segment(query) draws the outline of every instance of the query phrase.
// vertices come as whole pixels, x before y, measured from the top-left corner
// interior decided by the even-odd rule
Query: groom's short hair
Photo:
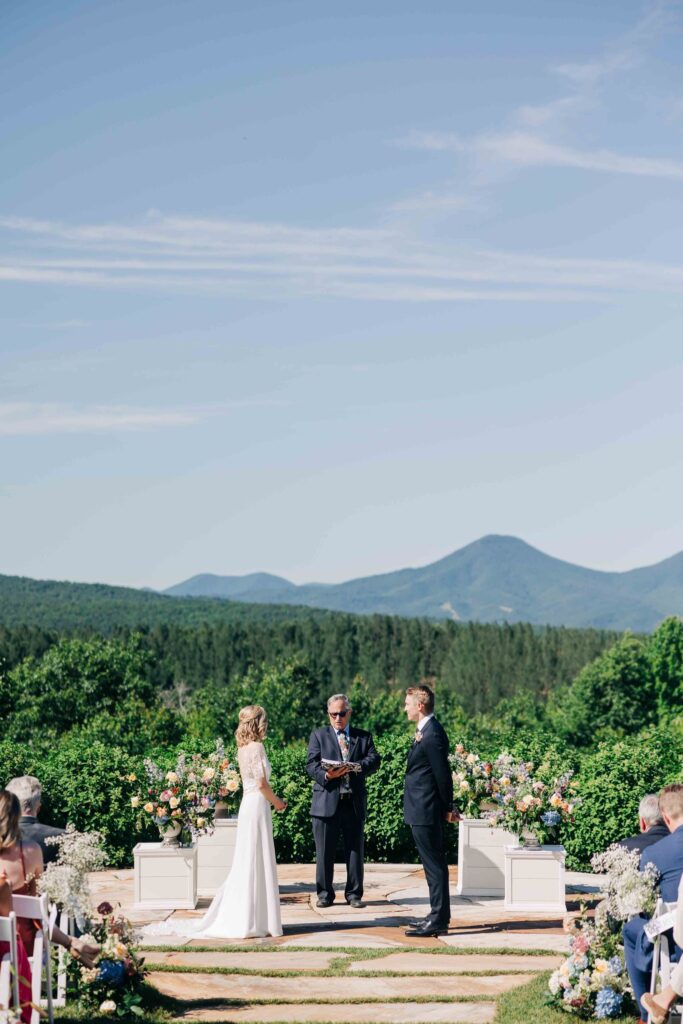
[[[435,698],[433,690],[427,685],[421,684],[420,686],[407,688],[406,694],[413,697],[418,703],[422,705],[427,713],[431,714],[434,708]]]

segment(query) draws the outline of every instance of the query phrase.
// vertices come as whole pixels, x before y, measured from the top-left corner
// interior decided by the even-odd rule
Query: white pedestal
[[[203,835],[197,840],[198,858],[197,891],[198,897],[213,897],[229,873],[232,866],[235,846],[237,826],[237,817],[214,819],[212,835]]]
[[[197,848],[195,844],[189,847],[165,847],[160,843],[139,843],[134,847],[135,909],[195,909],[197,901]]]
[[[566,914],[565,893],[565,848],[560,845],[549,845],[533,848],[513,845],[505,846],[505,894],[504,909],[508,911],[521,912],[541,912],[562,915]]]
[[[514,842],[514,836],[500,828],[493,827],[488,821],[480,819],[461,819],[459,823],[458,864],[458,878],[456,896],[479,896],[502,897],[505,891],[505,847]]]

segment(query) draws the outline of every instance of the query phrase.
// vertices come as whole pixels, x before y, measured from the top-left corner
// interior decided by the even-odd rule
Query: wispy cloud
[[[141,224],[73,225],[4,220],[5,261],[0,266],[0,281],[67,287],[241,295],[261,300],[274,297],[329,297],[386,302],[558,302],[611,301],[618,293],[637,291],[683,292],[683,267],[623,260],[564,259],[520,252],[501,252],[425,242],[410,231],[378,229],[314,231],[289,226],[156,217],[152,224],[147,217]],[[500,140],[488,142],[519,162],[578,159],[575,154],[534,149],[527,141],[504,142]],[[442,136],[439,147],[451,144]]]
[[[84,406],[78,407],[54,403],[1,402],[0,407],[0,436],[41,435],[63,433],[83,433],[125,431],[136,431],[189,425],[198,422],[200,418],[198,414],[181,410],[164,410],[144,409],[119,406]]]
[[[522,166],[557,167],[567,167],[591,171],[670,179],[683,179],[683,162],[666,158],[643,157],[615,152],[607,149],[583,150],[551,143],[537,135],[521,132],[513,132],[494,134],[483,134],[471,139],[465,139],[454,133],[414,133],[402,140],[402,145],[420,149],[444,152],[471,153],[482,158],[490,158]]]

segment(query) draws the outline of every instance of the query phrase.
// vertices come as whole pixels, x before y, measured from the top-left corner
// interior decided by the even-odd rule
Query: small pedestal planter
[[[197,842],[198,858],[197,893],[199,897],[213,897],[229,873],[233,863],[237,826],[237,816],[226,818],[215,818],[213,824],[214,832],[210,835],[200,836]]]
[[[134,848],[135,909],[194,909],[197,902],[197,846],[182,847],[164,846],[160,843],[139,843]]]
[[[489,821],[479,819],[461,819],[459,823],[458,862],[458,878],[456,896],[479,896],[502,897],[505,891],[505,847],[514,843],[514,836],[501,828],[492,827]]]
[[[551,845],[532,847],[509,845],[505,847],[505,895],[504,910],[516,912],[538,912],[562,915],[566,914],[565,893],[565,848],[560,845]]]

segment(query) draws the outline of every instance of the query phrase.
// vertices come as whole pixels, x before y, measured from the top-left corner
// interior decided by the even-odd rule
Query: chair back
[[[9,952],[4,955],[0,964],[0,1007],[7,1009],[11,1006],[19,1012],[20,1006],[19,983],[19,971],[17,947],[16,918],[14,912],[10,912],[9,917],[0,917],[0,941],[9,943]]]
[[[52,992],[52,959],[50,937],[50,914],[47,894],[39,896],[12,895],[12,906],[17,917],[30,919],[39,922],[40,928],[35,937],[33,954],[30,959],[32,971],[32,1009],[31,1024],[40,1024],[41,1020],[40,1005],[46,1007],[48,1023],[53,1024],[54,1018]],[[45,978],[45,996],[43,999],[43,974]]]
[[[669,986],[671,975],[671,957],[673,950],[669,937],[672,924],[669,924],[668,929],[657,934],[653,941],[653,954],[650,984],[650,991],[653,995],[658,991]],[[667,915],[675,914],[677,907],[677,902],[667,902],[659,898],[652,916],[652,922]],[[652,1016],[648,1013],[648,1023]],[[665,922],[661,922],[663,927]]]
[[[49,915],[48,896],[45,894],[41,896],[15,895],[12,896],[12,909],[18,918],[27,918],[38,921],[46,935],[49,933]]]

